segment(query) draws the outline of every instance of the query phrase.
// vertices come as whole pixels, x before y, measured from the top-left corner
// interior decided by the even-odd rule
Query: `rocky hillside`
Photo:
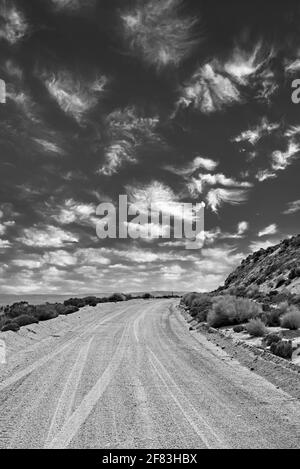
[[[235,288],[258,289],[263,292],[280,291],[287,289],[292,293],[296,294],[300,293],[300,234],[285,240],[278,244],[270,247],[266,249],[262,249],[248,256],[235,271],[230,274],[226,280],[224,286],[219,290],[237,289]]]

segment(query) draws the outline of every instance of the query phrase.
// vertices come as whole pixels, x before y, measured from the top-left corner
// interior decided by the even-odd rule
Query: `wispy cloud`
[[[49,225],[44,227],[34,226],[32,228],[28,228],[24,229],[22,235],[18,239],[19,242],[27,246],[34,247],[45,248],[50,247],[57,248],[62,247],[67,244],[72,244],[78,242],[78,236],[54,226]]]
[[[55,8],[60,11],[66,10],[67,11],[75,12],[79,10],[84,7],[90,7],[95,5],[95,0],[51,0]]]
[[[273,235],[277,233],[278,229],[276,224],[270,224],[258,233],[258,237],[262,237],[270,235]]]
[[[134,7],[121,13],[121,18],[125,39],[128,43],[131,50],[139,56],[146,63],[158,69],[168,66],[177,66],[185,59],[189,56],[194,47],[201,38],[196,38],[195,29],[196,23],[199,31],[200,19],[186,16],[181,13],[183,3],[182,0],[169,0],[162,2],[159,0],[145,0],[146,1],[136,3]]]
[[[259,123],[255,126],[243,132],[237,136],[233,138],[233,141],[238,143],[243,142],[248,142],[253,145],[255,145],[264,137],[269,135],[275,131],[280,127],[280,123],[272,123],[264,116]]]
[[[232,177],[228,177],[221,173],[212,174],[208,173],[209,174],[199,174],[197,178],[192,178],[188,184],[188,188],[190,193],[193,197],[197,196],[198,194],[202,194],[204,190],[207,186],[215,186],[217,185],[225,187],[229,187],[248,188],[252,187],[252,183],[245,181],[238,181]]]
[[[143,145],[151,145],[160,142],[160,138],[156,132],[156,130],[159,120],[157,117],[144,117],[139,114],[136,108],[133,107],[115,111],[108,115],[105,122],[108,142],[104,150],[105,163],[99,168],[98,173],[106,176],[110,176],[118,172],[121,167],[126,163],[133,163],[137,162],[137,157],[138,149]]]
[[[293,141],[288,142],[288,147],[286,151],[280,151],[278,150],[272,153],[272,169],[276,171],[283,170],[284,170],[294,161],[295,157],[299,154],[300,150],[300,146]]]
[[[288,203],[288,208],[282,213],[286,215],[297,213],[296,212],[300,211],[300,199]]]
[[[254,241],[251,243],[250,244],[249,248],[250,252],[255,252],[261,249],[265,249],[278,243],[281,240],[277,239],[279,240],[275,240],[271,241],[270,240],[262,241],[264,240],[258,241]]]
[[[64,154],[64,150],[55,143],[50,141],[38,138],[34,138],[33,140],[47,153],[51,153],[59,155],[63,155]]]
[[[245,234],[246,230],[247,232],[249,228],[249,223],[246,221],[242,221],[238,223],[238,226],[237,235],[240,236],[244,234]]]
[[[11,247],[12,245],[10,241],[6,239],[0,239],[0,249],[6,249]]]
[[[245,91],[248,87],[253,91],[256,98],[260,100],[268,100],[276,90],[278,85],[275,80],[275,75],[269,67],[269,63],[275,53],[272,48],[268,50],[262,41],[258,41],[256,45],[250,51],[239,46],[235,47],[230,57],[226,60],[214,59],[200,66],[181,90],[181,94],[175,109],[191,107],[205,114],[210,114],[218,111],[222,111],[227,107],[245,100]]]
[[[208,205],[212,210],[213,212],[217,212],[220,207],[225,203],[233,205],[238,205],[246,201],[248,196],[248,191],[244,190],[233,189],[215,188],[217,189],[212,189],[207,193],[206,198]]]
[[[73,199],[66,199],[64,203],[55,208],[52,214],[53,210],[50,206],[49,212],[50,216],[61,225],[66,225],[74,223],[81,225],[95,225],[98,220],[96,217],[96,206],[91,203],[84,203],[76,201]]]
[[[193,161],[185,166],[179,167],[172,166],[168,165],[163,168],[175,174],[182,176],[187,177],[191,176],[194,172],[200,169],[204,169],[208,171],[212,171],[213,170],[218,166],[218,162],[212,159],[204,157],[198,156],[193,159]]]
[[[63,112],[75,119],[79,123],[83,123],[87,113],[97,105],[106,88],[107,82],[107,78],[104,76],[100,76],[91,81],[81,80],[80,78],[73,76],[69,71],[61,71],[50,75],[46,73],[42,73],[42,78],[44,81],[50,95],[57,103]]]
[[[238,88],[230,78],[220,72],[216,63],[212,62],[198,68],[191,78],[183,88],[180,99],[178,101],[176,107],[179,108],[186,108],[191,106],[197,110],[205,114],[210,114],[222,110],[226,107],[240,101],[242,99]]]
[[[0,7],[0,21],[1,25],[0,32],[0,39],[2,38],[12,45],[17,43],[24,37],[28,30],[28,24],[24,15],[12,2],[2,2],[2,5]]]
[[[269,179],[273,179],[276,178],[276,173],[267,169],[263,170],[259,170],[255,176],[256,179],[260,182],[262,182]]]

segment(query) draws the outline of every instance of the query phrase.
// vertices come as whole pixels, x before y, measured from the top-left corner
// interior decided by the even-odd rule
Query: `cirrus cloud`
[[[159,0],[146,0],[143,2],[137,2],[134,7],[121,13],[121,18],[125,40],[128,42],[130,49],[140,57],[146,63],[154,67],[158,70],[167,66],[173,66],[177,67],[182,61],[188,57],[199,40],[196,36],[195,31],[195,26],[198,25],[199,32],[199,19],[182,15],[180,11],[183,4],[182,0],[170,0],[163,2]]]

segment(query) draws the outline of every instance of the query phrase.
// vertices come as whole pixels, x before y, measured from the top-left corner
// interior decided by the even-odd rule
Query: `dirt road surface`
[[[8,343],[7,364],[0,365],[0,448],[271,448],[295,448],[300,446],[300,402],[241,365],[199,334],[192,334],[176,307],[176,300],[137,300],[113,304],[101,304],[94,308],[87,308],[65,318],[59,318],[23,329],[17,334],[11,332],[0,335]]]

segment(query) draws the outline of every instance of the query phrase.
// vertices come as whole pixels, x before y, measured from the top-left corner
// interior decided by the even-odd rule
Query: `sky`
[[[193,290],[204,291],[218,287],[242,259],[257,249],[265,248],[299,232],[300,196],[299,191],[300,105],[292,102],[292,82],[300,76],[300,1],[182,0],[0,0],[0,77],[6,83],[6,103],[0,104],[0,293],[17,294],[52,293],[73,294],[107,291]],[[130,202],[140,204],[143,210],[151,202],[168,214],[173,203],[205,203],[205,241],[202,249],[185,250],[184,241],[176,239],[98,239],[96,206],[105,202],[117,205],[119,194],[127,194]]]

